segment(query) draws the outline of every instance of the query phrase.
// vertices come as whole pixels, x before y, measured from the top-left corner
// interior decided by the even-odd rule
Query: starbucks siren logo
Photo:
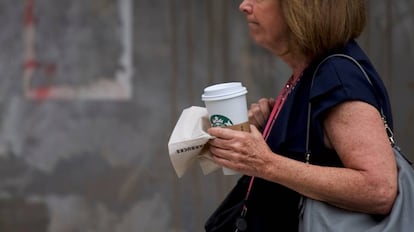
[[[222,127],[231,126],[233,125],[232,121],[228,118],[222,115],[212,115],[210,118],[210,122],[213,128],[214,127]]]

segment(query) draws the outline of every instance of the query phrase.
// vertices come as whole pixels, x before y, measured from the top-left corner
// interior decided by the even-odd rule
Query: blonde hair
[[[341,47],[351,40],[360,36],[365,26],[366,21],[365,0],[280,0],[280,2],[285,19],[290,31],[289,42],[290,40],[289,51],[312,57],[320,56],[334,49]]]

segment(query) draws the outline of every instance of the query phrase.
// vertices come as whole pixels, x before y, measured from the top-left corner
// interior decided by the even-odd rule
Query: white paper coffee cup
[[[222,83],[210,86],[205,88],[202,97],[209,115],[209,120],[212,127],[229,127],[236,130],[245,131],[250,131],[248,120],[248,113],[246,95],[248,90],[239,82],[230,82],[228,83]],[[234,175],[239,173],[227,168],[223,168],[223,173],[226,175]]]

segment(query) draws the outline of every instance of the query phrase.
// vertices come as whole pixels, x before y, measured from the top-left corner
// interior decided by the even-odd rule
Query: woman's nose
[[[240,4],[239,9],[242,12],[246,14],[251,14],[253,9],[253,7],[250,1],[251,0],[242,0],[244,1]]]

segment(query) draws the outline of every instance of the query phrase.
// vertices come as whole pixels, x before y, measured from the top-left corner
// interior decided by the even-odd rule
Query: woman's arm
[[[343,103],[334,108],[327,114],[324,123],[328,145],[337,151],[343,163],[346,168],[325,167],[307,164],[272,153],[258,130],[252,126],[251,133],[234,131],[224,128],[210,128],[209,133],[217,138],[210,142],[210,148],[216,163],[231,168],[247,175],[257,176],[283,185],[311,198],[328,202],[336,206],[352,210],[375,214],[387,214],[391,209],[397,193],[397,171],[395,159],[379,113],[375,108],[368,104],[354,101]]]

